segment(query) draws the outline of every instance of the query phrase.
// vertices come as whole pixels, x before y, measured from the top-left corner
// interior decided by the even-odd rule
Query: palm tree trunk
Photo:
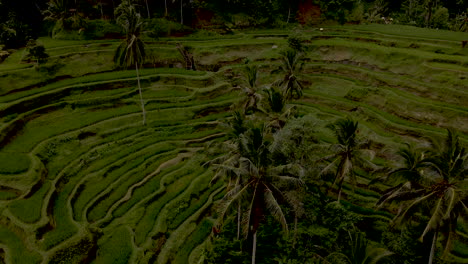
[[[293,243],[293,248],[295,248],[295,246],[297,238],[297,229],[298,219],[297,214],[295,214],[294,223],[294,228]]]
[[[101,20],[105,19],[104,18],[103,11],[102,0],[101,0],[99,5],[100,5],[101,16]]]
[[[437,239],[439,227],[438,223],[435,229],[435,230],[431,247],[431,251],[430,252],[428,264],[432,264],[434,256],[435,250]]]
[[[148,19],[150,19],[150,12],[148,2],[148,0],[145,0],[146,4],[147,10]]]
[[[139,71],[138,67],[138,63],[135,63],[136,72],[137,76],[137,80],[139,92],[141,105],[143,117],[143,125],[146,125],[146,114],[145,110],[144,105],[142,94],[142,91],[140,81]]]
[[[113,10],[112,15],[113,13],[113,18],[115,21],[115,12],[114,14],[115,9],[115,5],[114,0],[112,0],[112,5],[113,9],[112,7]]]
[[[165,0],[165,13],[164,17],[167,17],[168,15],[167,1],[168,0]]]
[[[341,197],[342,187],[344,179],[344,176],[340,181],[338,188],[338,200],[337,200],[339,204]]]
[[[238,202],[237,219],[237,240],[241,239],[240,238],[240,234],[241,218],[241,204],[239,200]]]
[[[252,264],[255,264],[256,251],[257,235],[257,231],[255,231],[255,233],[253,235],[253,242],[252,257]]]
[[[183,26],[183,0],[180,0],[180,4],[181,18],[181,23]]]

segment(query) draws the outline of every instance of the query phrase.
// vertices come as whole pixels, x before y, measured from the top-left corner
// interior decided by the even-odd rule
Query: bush
[[[31,47],[29,50],[29,55],[32,59],[36,61],[38,65],[46,62],[49,56],[45,51],[45,47],[42,45],[38,45]]]
[[[146,25],[144,30],[148,32],[148,36],[152,38],[156,38],[168,36],[180,33],[190,33],[194,31],[191,28],[178,23],[161,18],[157,18],[148,20],[147,21]]]
[[[10,19],[9,21],[0,25],[0,43],[5,45],[4,49],[17,48],[25,45],[30,38],[33,33],[28,25],[21,22]]]
[[[113,38],[118,37],[122,35],[122,32],[121,27],[113,23],[108,22],[110,21],[103,20],[97,19],[99,20],[88,20],[86,21],[86,25],[84,33],[86,39],[92,39]]]
[[[435,12],[433,16],[432,23],[431,22],[432,27],[442,29],[447,29],[448,27],[449,16],[449,12],[447,8],[443,7],[439,7]]]

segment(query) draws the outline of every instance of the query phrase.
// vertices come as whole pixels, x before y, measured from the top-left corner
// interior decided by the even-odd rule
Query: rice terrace
[[[130,21],[131,14],[146,17],[145,0],[138,9],[119,10],[126,2],[130,7],[132,1],[125,0],[115,10],[117,34],[87,38],[72,30],[42,36],[14,49],[2,49],[8,53],[0,64],[0,263],[391,263],[453,263],[468,263],[467,185],[468,103],[468,33],[393,23],[331,23],[302,25],[296,22],[282,27],[216,27],[194,30],[182,27],[169,34],[154,36]],[[160,20],[152,18],[148,23],[154,26]],[[357,251],[369,257],[360,261]],[[179,4],[170,1],[175,13]]]

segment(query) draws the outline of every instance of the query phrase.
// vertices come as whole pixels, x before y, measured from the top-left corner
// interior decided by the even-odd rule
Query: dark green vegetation
[[[465,34],[393,25],[361,25],[315,29],[240,31],[232,35],[190,36],[176,39],[162,38],[146,42],[147,55],[139,72],[147,125],[141,125],[141,99],[134,70],[116,70],[113,61],[114,52],[120,44],[120,40],[72,41],[39,38],[50,58],[41,63],[20,63],[27,49],[14,51],[0,66],[0,263],[196,263],[203,258],[216,263],[235,263],[250,262],[251,239],[257,238],[257,263],[337,262],[346,259],[359,264],[359,256],[388,254],[382,247],[395,253],[384,260],[390,263],[426,263],[435,236],[435,260],[441,262],[449,226],[456,236],[445,252],[445,260],[457,263],[467,263],[468,228],[464,219],[454,217],[464,212],[457,199],[466,197],[466,168],[449,162],[466,155],[461,149],[468,144],[468,49],[459,47]],[[409,143],[421,148],[429,146],[432,138],[441,144],[440,152],[426,155],[438,160],[426,160],[427,182],[421,182],[405,174],[399,179],[392,173],[389,181],[378,181],[394,169],[406,166],[411,172],[418,155],[410,161],[399,157],[398,150]],[[255,232],[249,232],[251,221],[244,222],[243,240],[237,240],[237,203],[241,186],[252,186],[249,171],[258,171],[255,184],[262,195],[239,204],[242,211],[251,212]],[[239,181],[226,197],[226,183],[222,180],[211,182],[217,167],[209,168],[206,164],[229,151],[244,163],[233,164],[223,172]],[[408,190],[428,198],[426,203],[411,194],[409,207],[380,198],[394,185],[412,183]],[[190,47],[199,72],[180,69],[184,65],[176,46],[177,41]],[[282,53],[289,45],[306,52],[300,60],[294,52]],[[398,215],[397,222],[413,215],[409,225],[393,225],[389,222]],[[446,145],[447,127],[457,132],[458,146],[454,136]],[[271,170],[289,179],[263,179]],[[225,211],[222,227],[216,219],[231,200],[233,205]],[[233,121],[232,107],[238,107],[237,123]],[[211,235],[213,226],[221,229],[221,234]],[[293,32],[300,42],[286,39]],[[353,130],[357,133],[340,133],[340,128]],[[451,221],[442,227],[439,219]],[[406,210],[421,205],[415,212]],[[270,91],[262,89],[275,83]],[[326,167],[336,159],[336,166]],[[301,183],[295,180],[300,174]]]

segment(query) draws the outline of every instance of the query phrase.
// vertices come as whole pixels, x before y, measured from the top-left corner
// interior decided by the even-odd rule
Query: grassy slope
[[[18,263],[31,263],[61,255],[64,249],[75,248],[92,233],[97,235],[97,248],[95,263],[113,263],[117,261],[143,263],[151,261],[184,263],[201,252],[197,246],[206,239],[212,223],[204,217],[220,187],[209,185],[210,172],[201,165],[207,158],[203,152],[204,144],[223,136],[223,130],[215,122],[227,116],[229,105],[237,100],[239,92],[230,90],[229,78],[238,84],[239,67],[247,57],[260,66],[260,83],[267,84],[277,77],[267,74],[278,66],[278,50],[286,46],[286,31],[276,30],[242,32],[230,37],[215,37],[208,39],[183,38],[178,40],[192,47],[200,68],[208,71],[194,72],[176,68],[149,68],[150,65],[183,65],[170,38],[149,43],[148,48],[153,55],[141,72],[144,97],[148,113],[148,125],[142,128],[134,71],[115,71],[111,58],[118,41],[70,41],[41,39],[52,58],[38,70],[20,61],[25,51],[19,50],[0,65],[0,111],[6,114],[0,117],[0,134],[13,127],[18,131],[12,136],[0,138],[4,143],[0,155],[0,196],[1,232],[9,237],[0,241],[0,247],[6,247],[6,259]],[[338,118],[350,115],[361,122],[361,133],[378,145],[383,144],[394,148],[407,141],[421,141],[421,136],[442,136],[446,127],[459,129],[463,142],[468,142],[468,112],[467,105],[468,51],[460,48],[459,41],[463,36],[457,33],[388,25],[361,25],[302,31],[303,38],[311,40],[303,77],[308,83],[304,98],[290,103],[297,106],[300,114],[310,115],[317,120],[319,136],[328,143],[332,137],[324,125]],[[389,219],[388,213],[364,209],[375,201],[378,193],[364,188],[353,194],[350,187],[344,186],[350,209],[367,217]],[[72,250],[68,259],[78,262],[83,259],[79,255],[93,252],[92,248],[82,247],[81,251]],[[387,150],[376,148],[378,157],[383,160],[393,157]],[[30,156],[43,164],[32,163]],[[360,178],[361,183],[367,183],[368,178]],[[14,162],[8,162],[6,157],[14,158]],[[18,254],[27,248],[27,254]],[[464,247],[456,246],[457,252]]]

